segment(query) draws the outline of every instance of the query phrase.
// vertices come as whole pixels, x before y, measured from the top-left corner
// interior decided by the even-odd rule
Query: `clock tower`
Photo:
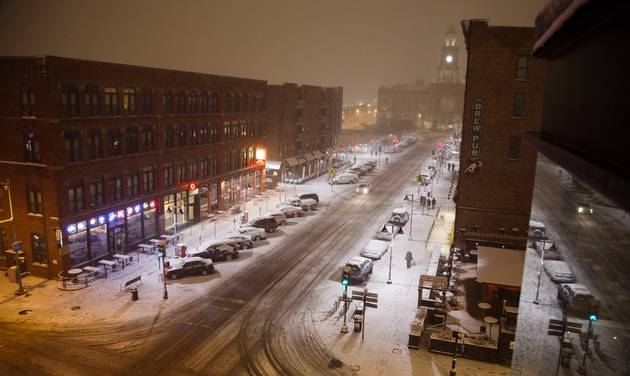
[[[459,83],[459,42],[457,39],[457,33],[452,25],[447,32],[442,44],[440,63],[438,69],[438,83],[448,83],[455,84]]]

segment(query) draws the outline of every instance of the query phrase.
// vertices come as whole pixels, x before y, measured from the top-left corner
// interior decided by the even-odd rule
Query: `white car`
[[[380,259],[387,251],[389,247],[390,243],[386,241],[380,240],[370,240],[363,248],[360,253],[360,256],[372,259]]]
[[[292,217],[292,218],[304,216],[304,212],[302,208],[300,207],[289,205],[282,205],[278,207],[278,211],[284,213],[286,217]]]
[[[554,260],[548,260],[544,262],[543,267],[545,271],[548,275],[552,281],[562,283],[568,283],[575,282],[575,277],[568,265],[564,261]]]
[[[357,182],[358,181],[358,177],[356,175],[344,173],[336,177],[333,181],[334,184],[353,184]]]
[[[225,235],[225,239],[228,239],[233,241],[240,245],[244,245],[240,248],[244,249],[245,248],[249,248],[253,247],[253,240],[252,236],[245,234],[241,234],[235,231],[234,231]]]
[[[250,236],[252,240],[256,241],[257,240],[262,240],[267,238],[267,234],[265,230],[261,228],[259,228],[246,226],[244,227],[240,227],[235,230],[237,233]]]

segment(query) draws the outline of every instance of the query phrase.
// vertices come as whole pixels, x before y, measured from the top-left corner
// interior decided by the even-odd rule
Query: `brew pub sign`
[[[481,132],[483,122],[483,100],[479,98],[474,100],[472,108],[472,112],[470,148],[470,158],[473,160],[480,160]]]

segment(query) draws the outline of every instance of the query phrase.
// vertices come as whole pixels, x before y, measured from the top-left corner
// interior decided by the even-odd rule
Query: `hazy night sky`
[[[532,26],[536,15],[547,0],[367,0],[361,1],[339,0],[233,0],[211,1],[180,0],[176,1],[144,0],[0,0],[0,55],[54,55],[262,79],[272,83],[291,82],[329,86],[344,86],[344,103],[367,102],[375,99],[377,86],[411,82],[421,77],[428,83],[435,79],[442,38],[451,24],[461,33],[460,20],[481,17],[489,20],[491,25]],[[462,62],[466,54],[462,48]]]

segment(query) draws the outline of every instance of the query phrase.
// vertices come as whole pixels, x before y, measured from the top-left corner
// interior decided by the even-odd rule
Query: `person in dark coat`
[[[407,251],[405,257],[407,264],[407,266],[408,270],[411,266],[411,262],[413,261],[413,257],[411,251]]]
[[[436,204],[436,200],[435,197],[433,197],[431,203],[432,209],[435,209]]]

